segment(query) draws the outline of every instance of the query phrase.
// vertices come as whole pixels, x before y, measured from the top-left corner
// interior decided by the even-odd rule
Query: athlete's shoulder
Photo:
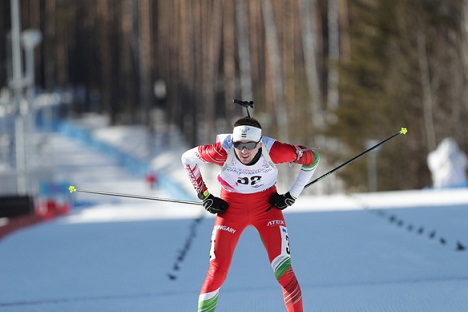
[[[273,140],[270,150],[270,156],[272,160],[275,164],[290,162],[294,161],[296,157],[296,150],[294,146],[294,145],[286,143],[281,142],[277,140]]]
[[[228,151],[233,148],[232,135],[233,134],[218,134],[216,137],[216,143],[219,143],[221,147],[227,151]]]
[[[267,150],[270,151],[275,142],[277,142],[277,140],[273,138],[265,136],[264,137],[263,135],[261,140],[264,148],[265,146]]]
[[[198,146],[198,155],[203,161],[215,164],[222,166],[227,158],[228,152],[232,147],[232,139],[229,134],[219,134],[216,138],[216,142],[212,144]]]

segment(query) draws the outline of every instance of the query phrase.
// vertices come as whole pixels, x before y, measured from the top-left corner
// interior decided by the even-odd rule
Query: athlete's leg
[[[236,209],[235,207],[230,207],[227,212],[217,217],[215,223],[212,233],[210,255],[210,265],[203,285],[200,292],[198,307],[198,312],[208,312],[215,311],[218,300],[219,290],[227,276],[231,262],[234,250],[238,242],[240,236],[245,227],[243,219],[232,216]]]
[[[284,301],[288,312],[302,312],[303,310],[301,289],[291,265],[289,238],[283,215],[280,210],[273,208],[263,217],[256,222],[255,226],[259,232],[266,249],[275,276],[282,288]]]

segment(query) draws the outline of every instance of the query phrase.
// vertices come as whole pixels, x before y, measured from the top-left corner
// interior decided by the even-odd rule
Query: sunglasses
[[[241,150],[244,148],[246,148],[248,150],[253,150],[257,145],[260,141],[258,142],[249,142],[245,143],[239,142],[234,142],[233,144],[236,149]]]

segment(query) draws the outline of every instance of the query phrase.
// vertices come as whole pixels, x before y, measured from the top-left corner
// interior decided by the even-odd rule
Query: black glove
[[[284,194],[281,194],[275,193],[270,197],[269,202],[269,204],[281,210],[282,210],[294,204],[296,198],[295,198],[288,192]]]
[[[208,193],[208,195],[201,198],[203,201],[203,205],[205,209],[206,210],[211,213],[214,214],[220,213],[221,214],[225,212],[229,206],[229,204],[221,198],[213,196],[212,194]]]

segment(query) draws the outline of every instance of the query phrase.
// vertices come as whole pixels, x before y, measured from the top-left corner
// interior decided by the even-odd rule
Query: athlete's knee
[[[291,292],[296,289],[299,288],[299,283],[293,270],[290,266],[281,276],[277,278],[278,283],[282,286],[282,288],[290,292]]]
[[[211,261],[210,265],[208,270],[206,279],[215,282],[218,287],[226,280],[228,273],[229,267],[217,261]]]
[[[279,256],[273,260],[271,264],[276,278],[279,283],[286,289],[289,285],[293,285],[298,284],[296,277],[291,265],[291,261],[289,256]]]
[[[275,275],[275,277],[278,281],[291,267],[291,260],[289,255],[279,255],[271,262],[271,266]]]

